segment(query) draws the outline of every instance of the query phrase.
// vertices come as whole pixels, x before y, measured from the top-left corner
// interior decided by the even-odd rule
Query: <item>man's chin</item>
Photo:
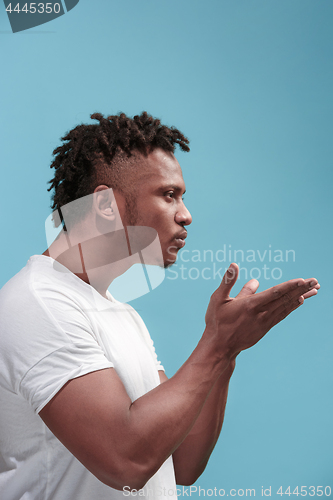
[[[172,255],[171,257],[169,253],[169,257],[168,259],[164,259],[164,268],[166,269],[170,267],[175,264],[177,259],[177,255]]]

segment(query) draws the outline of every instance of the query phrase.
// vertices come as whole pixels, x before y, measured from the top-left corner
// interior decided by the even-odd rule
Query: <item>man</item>
[[[186,229],[192,219],[183,202],[185,187],[181,169],[173,154],[176,145],[187,151],[189,142],[177,129],[165,127],[145,113],[132,119],[123,114],[106,118],[99,114],[92,115],[100,124],[78,126],[63,138],[63,145],[54,151],[55,176],[51,182],[55,225],[64,224],[58,237],[42,255],[32,257],[25,268],[7,283],[0,292],[1,362],[0,391],[1,447],[0,480],[1,499],[6,500],[28,499],[79,500],[123,498],[125,493],[135,488],[150,498],[175,497],[176,484],[191,485],[202,473],[218,438],[222,426],[229,382],[237,355],[260,340],[268,330],[317,292],[319,285],[315,279],[296,279],[256,294],[259,283],[255,280],[249,281],[235,299],[229,295],[238,275],[237,264],[231,264],[219,287],[212,296],[206,314],[206,327],[197,347],[175,375],[168,380],[156,356],[151,339],[141,319],[132,308],[115,300],[108,291],[111,281],[137,262],[153,263],[166,267],[175,262],[178,251],[185,245]]]

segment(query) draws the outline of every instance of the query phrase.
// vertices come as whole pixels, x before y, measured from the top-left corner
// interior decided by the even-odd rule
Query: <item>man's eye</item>
[[[175,198],[176,194],[174,191],[168,191],[170,192],[166,192],[164,195],[168,198],[172,198],[171,199]],[[184,201],[184,196],[181,197],[182,201]]]

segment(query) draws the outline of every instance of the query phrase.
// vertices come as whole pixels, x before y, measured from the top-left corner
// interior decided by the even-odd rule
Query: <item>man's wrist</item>
[[[206,327],[200,341],[199,340],[198,348],[200,345],[206,351],[205,354],[211,366],[215,366],[219,373],[218,377],[227,370],[231,375],[235,367],[235,360],[236,356],[230,351],[226,349],[221,349],[216,341],[215,332],[212,332],[210,328]]]

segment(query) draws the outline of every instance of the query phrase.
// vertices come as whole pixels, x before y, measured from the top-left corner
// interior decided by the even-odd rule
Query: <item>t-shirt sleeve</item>
[[[77,377],[99,370],[112,367],[114,365],[107,360],[99,348],[86,342],[79,343],[67,344],[52,352],[47,355],[28,370],[21,380],[19,387],[19,391],[23,396],[31,405],[38,414],[42,409],[68,381]]]
[[[42,298],[32,289],[29,294],[20,298],[19,305],[13,302],[2,304],[3,316],[1,320],[2,332],[0,358],[3,367],[1,383],[6,385],[8,389],[22,396],[32,407],[38,413],[69,380],[97,370],[113,367],[112,363],[106,357],[104,352],[95,339],[88,319],[68,298],[59,294],[58,298],[52,297],[49,301],[47,296]]]

